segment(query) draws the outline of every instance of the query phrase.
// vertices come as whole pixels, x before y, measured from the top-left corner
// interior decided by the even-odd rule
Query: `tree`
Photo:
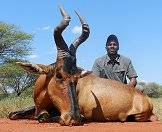
[[[36,78],[37,77],[32,74],[28,73],[16,65],[17,64],[11,63],[6,63],[8,64],[4,64],[2,65],[1,63],[0,70],[0,74],[1,72],[0,77],[1,89],[3,92],[3,93],[7,95],[9,92],[13,91],[18,95],[19,95],[26,89],[30,87],[34,84]]]
[[[12,24],[8,24],[3,22],[0,22],[0,89],[2,93],[7,95],[10,91],[14,90],[17,94],[18,95],[27,88],[31,86],[33,83],[35,79],[35,76],[26,72],[19,67],[14,63],[17,61],[26,61],[25,58],[27,55],[31,54],[31,42],[33,37],[32,35],[19,30],[20,29],[16,26]]]
[[[32,38],[33,36],[27,33],[21,31],[14,25],[7,24],[2,22],[0,22],[0,64],[2,64],[10,60],[15,59],[21,59],[26,56],[30,54],[31,52],[31,44]]]

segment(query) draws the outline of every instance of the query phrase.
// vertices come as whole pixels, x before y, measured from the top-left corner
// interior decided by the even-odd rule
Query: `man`
[[[114,35],[113,34],[109,36],[106,43],[106,48],[107,54],[100,58],[96,59],[92,69],[93,73],[102,78],[104,78],[116,80],[124,83],[127,84],[127,79],[128,77],[129,81],[128,85],[135,87],[137,83],[137,79],[136,81],[137,76],[136,72],[134,68],[130,59],[123,56],[119,54],[118,55],[119,45],[118,38]]]

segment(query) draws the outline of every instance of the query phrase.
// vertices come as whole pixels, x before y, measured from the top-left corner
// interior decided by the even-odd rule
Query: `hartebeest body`
[[[35,84],[34,91],[34,97],[35,107],[26,110],[15,112],[10,113],[10,119],[26,118],[31,117],[31,115],[35,116],[41,122],[55,121],[59,121],[63,125],[78,125],[81,123],[81,119],[83,116],[86,120],[95,121],[126,121],[130,119],[134,119],[134,121],[147,121],[151,120],[154,115],[152,111],[153,110],[153,106],[148,97],[142,93],[129,86],[117,81],[100,78],[90,73],[85,72],[83,75],[82,72],[83,70],[76,66],[76,51],[77,47],[87,39],[89,35],[89,28],[87,23],[78,15],[82,25],[82,35],[71,44],[70,49],[66,44],[61,34],[64,29],[69,25],[70,18],[64,10],[60,7],[63,19],[59,26],[56,27],[54,31],[54,37],[57,48],[58,53],[56,63],[48,66],[40,65],[36,65],[25,63],[18,63],[25,69],[29,69],[29,71],[35,72],[40,74]],[[57,115],[55,119],[51,118],[52,114]]]
[[[78,80],[76,93],[79,107],[79,113],[84,116],[85,120],[90,121],[120,121],[122,122],[131,120],[132,121],[150,121],[153,119],[155,119],[155,115],[153,113],[153,106],[149,97],[143,93],[142,93],[133,87],[130,87],[130,86],[117,81],[107,79],[98,77],[91,73],[87,73],[87,72],[80,76],[81,78]],[[45,96],[44,94],[47,93],[47,89],[43,86],[47,83],[48,85],[48,80],[49,78],[47,73],[40,74],[40,75],[36,83],[34,91],[40,96],[42,95],[41,99],[41,102],[39,97],[40,105],[42,105],[48,111],[53,109],[54,112],[56,112],[55,115],[59,115],[60,113],[54,106],[49,98],[49,95]],[[23,63],[18,63],[23,67],[29,67],[34,70],[34,65]],[[59,95],[60,92],[53,91],[52,94],[53,97],[58,96],[63,97],[63,100],[64,99],[63,95]],[[58,101],[55,105],[61,105],[66,107],[66,105],[62,104]],[[34,111],[32,110],[35,108],[32,108],[21,112],[26,112],[30,110]],[[16,115],[11,118],[23,118]],[[47,69],[48,66],[43,66]],[[64,110],[67,108],[60,108]],[[22,115],[26,118],[28,118],[24,116],[26,114]],[[53,89],[55,89],[54,87],[53,85]]]
[[[153,106],[148,96],[147,96],[134,88],[117,81],[107,79],[103,78],[100,78],[92,74],[89,75],[84,77],[79,80],[77,86],[78,102],[80,110],[80,113],[84,115],[85,116],[87,120],[100,121],[122,121],[122,122],[130,119],[130,118],[135,121],[147,121],[151,120],[153,113],[152,114]]]

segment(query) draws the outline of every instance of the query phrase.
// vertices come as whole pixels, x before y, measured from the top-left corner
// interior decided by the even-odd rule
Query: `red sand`
[[[57,123],[39,123],[35,120],[11,120],[3,118],[0,118],[0,132],[162,132],[162,122],[127,122],[123,123],[117,122],[96,123],[96,122],[85,124],[82,126],[71,126],[73,127],[65,126],[61,126]]]

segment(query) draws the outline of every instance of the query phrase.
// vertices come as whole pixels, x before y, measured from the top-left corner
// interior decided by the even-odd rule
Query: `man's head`
[[[106,47],[107,52],[109,55],[113,55],[117,54],[117,53],[119,49],[119,45],[118,38],[114,35],[113,34],[111,35],[107,38]]]

